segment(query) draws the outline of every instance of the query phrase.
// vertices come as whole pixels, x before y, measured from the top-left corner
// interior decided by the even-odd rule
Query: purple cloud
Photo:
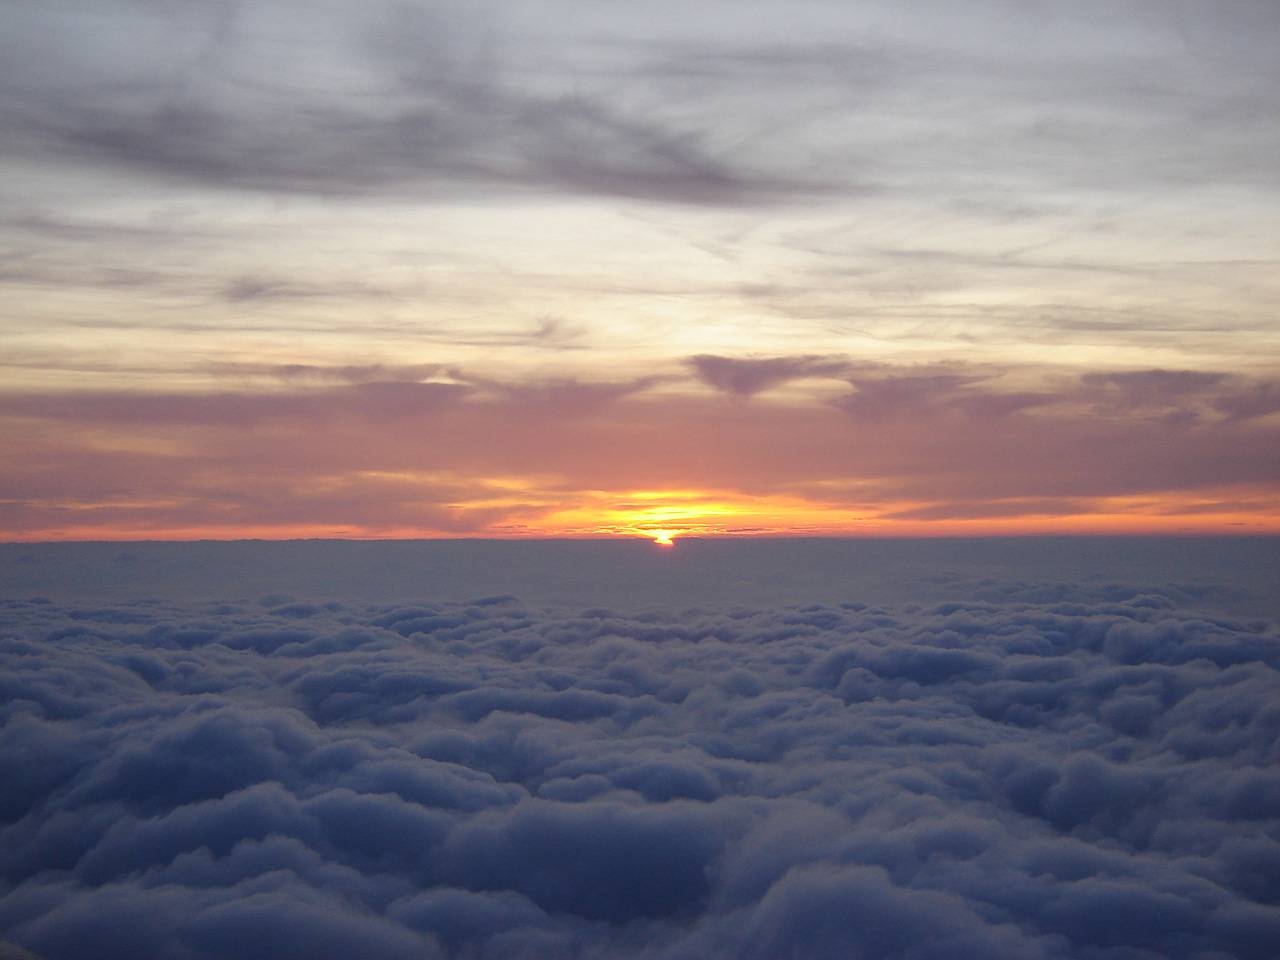
[[[848,362],[839,358],[810,356],[759,358],[733,358],[709,354],[703,354],[689,358],[688,363],[698,379],[710,387],[733,396],[746,398],[792,380],[810,377],[838,377],[848,369]]]

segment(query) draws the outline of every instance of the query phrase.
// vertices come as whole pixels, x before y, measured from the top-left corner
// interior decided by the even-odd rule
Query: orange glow
[[[1081,500],[1055,513],[1038,503],[1013,500],[974,504],[974,515],[934,518],[914,517],[910,514],[936,509],[938,504],[911,502],[842,503],[784,495],[750,496],[728,491],[687,491],[581,492],[575,504],[520,523],[495,525],[490,535],[582,537],[646,536],[660,543],[672,537],[777,536],[992,536],[1051,535],[1280,533],[1280,504],[1265,496],[1254,505],[1223,494],[1220,506],[1213,497],[1180,493]]]
[[[459,480],[458,489],[471,488],[472,496],[436,504],[431,515],[416,516],[412,502],[391,512],[400,515],[390,522],[355,517],[299,518],[289,523],[264,523],[254,517],[205,509],[192,500],[164,499],[91,503],[49,499],[37,505],[62,517],[60,525],[34,523],[2,538],[14,542],[93,540],[374,539],[456,538],[646,538],[666,548],[678,537],[912,537],[1082,535],[1280,534],[1280,502],[1267,491],[1218,490],[1200,493],[1166,492],[1138,496],[1080,499],[1059,503],[1015,499],[955,504],[875,500],[861,504],[783,494],[750,495],[734,491],[662,490],[617,491],[568,490],[537,481]],[[313,479],[310,488],[298,487],[300,499],[319,482]],[[341,477],[326,486],[343,486]]]

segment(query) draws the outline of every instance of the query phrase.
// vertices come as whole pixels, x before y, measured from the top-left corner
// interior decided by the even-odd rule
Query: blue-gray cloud
[[[1280,926],[1280,778],[1275,774],[1280,638],[1268,624],[1199,613],[1176,593],[1105,584],[988,585],[953,588],[970,599],[894,609],[855,602],[764,608],[544,609],[508,597],[390,606],[288,599],[225,603],[7,601],[0,615],[3,699],[0,739],[0,935],[57,960],[133,958],[543,957],[748,958],[1234,958],[1264,960]]]

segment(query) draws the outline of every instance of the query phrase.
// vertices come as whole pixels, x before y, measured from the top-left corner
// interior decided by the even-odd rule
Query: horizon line
[[[857,541],[1074,540],[1143,540],[1280,539],[1280,533],[1269,531],[1242,531],[1152,531],[1116,533],[1070,532],[914,534],[731,534],[675,535],[673,541]],[[0,540],[0,547],[59,545],[262,543],[447,543],[453,542],[518,543],[577,542],[588,543],[654,543],[654,536],[635,535],[559,536],[474,536],[470,535],[403,537],[227,537],[179,538]]]

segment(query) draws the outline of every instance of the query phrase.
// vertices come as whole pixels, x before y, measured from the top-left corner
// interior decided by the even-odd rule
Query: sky
[[[7,540],[804,535],[1280,533],[1280,73],[1280,10],[1268,0],[870,0],[322,2],[279,0],[0,0],[0,536]]]

